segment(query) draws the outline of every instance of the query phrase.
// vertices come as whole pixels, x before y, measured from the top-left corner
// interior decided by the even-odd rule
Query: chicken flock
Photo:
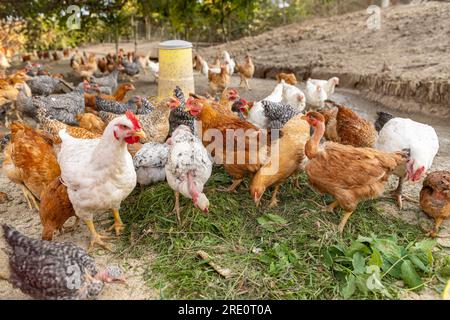
[[[56,231],[75,230],[81,220],[91,232],[90,251],[95,245],[111,251],[108,241],[113,237],[98,233],[94,223],[95,214],[111,211],[114,221],[109,229],[118,237],[125,227],[120,214],[120,206],[137,185],[145,186],[166,181],[174,193],[176,218],[181,225],[182,220],[179,203],[180,194],[192,200],[194,206],[207,215],[211,205],[205,187],[215,165],[221,165],[232,179],[232,184],[224,191],[235,192],[245,178],[250,178],[249,193],[256,206],[260,206],[264,193],[270,188],[274,189],[269,207],[277,207],[279,187],[302,171],[307,175],[310,186],[321,193],[333,196],[334,200],[325,210],[331,212],[339,207],[345,212],[337,229],[341,232],[360,201],[382,197],[390,174],[399,178],[398,188],[391,193],[401,208],[403,199],[420,203],[423,211],[435,220],[435,227],[429,234],[436,237],[441,222],[450,216],[450,171],[440,171],[427,174],[439,149],[439,142],[435,130],[429,125],[381,112],[374,124],[359,116],[353,109],[330,100],[340,79],[335,76],[328,80],[308,79],[303,93],[294,74],[278,73],[276,86],[263,100],[250,102],[239,96],[237,89],[230,88],[231,75],[239,73],[241,89],[251,90],[250,83],[255,71],[252,57],[248,55],[238,64],[226,50],[210,64],[198,54],[193,58],[193,68],[208,79],[210,91],[203,96],[174,88],[173,96],[165,98],[130,96],[135,89],[134,84],[141,70],[158,78],[159,66],[148,57],[120,50],[118,55],[109,54],[101,58],[74,50],[69,60],[74,74],[82,81],[75,86],[65,81],[62,75],[49,73],[43,65],[24,60],[25,67],[0,79],[0,104],[10,131],[1,141],[4,157],[1,172],[21,189],[29,207],[38,210],[42,226],[42,240],[32,240],[7,224],[3,225],[5,239],[10,247],[10,281],[24,292],[36,298],[61,299],[88,299],[98,295],[105,282],[124,281],[123,273],[112,265],[101,271],[86,251],[69,243],[52,242]],[[418,201],[402,193],[404,181],[416,182],[426,176]],[[75,225],[69,227],[64,225],[71,216],[76,218]],[[128,75],[128,82],[120,83],[120,74]],[[43,275],[46,261],[53,262]],[[26,119],[32,119],[38,126],[27,124]]]

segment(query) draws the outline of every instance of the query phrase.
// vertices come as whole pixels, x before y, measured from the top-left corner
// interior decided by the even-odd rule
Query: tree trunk
[[[119,50],[119,30],[118,23],[116,23],[115,30],[115,42],[116,56],[118,56]]]

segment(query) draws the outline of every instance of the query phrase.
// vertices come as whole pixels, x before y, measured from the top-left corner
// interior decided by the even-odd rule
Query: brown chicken
[[[107,62],[106,57],[102,57],[97,60],[97,66],[99,70],[101,73],[105,73],[107,70]]]
[[[303,117],[314,129],[314,135],[306,142],[305,152],[309,160],[305,166],[305,170],[308,176],[310,185],[322,193],[327,193],[335,197],[335,201],[329,205],[327,211],[332,212],[338,205],[345,210],[345,214],[339,225],[339,231],[342,232],[348,220],[360,201],[380,197],[390,174],[398,167],[405,164],[407,157],[403,152],[388,153],[369,148],[357,148],[332,142],[327,142],[322,146],[318,145],[325,131],[325,119],[319,112],[309,112]]]
[[[240,84],[239,86],[241,87],[243,82],[244,82],[247,89],[251,90],[250,86],[249,85],[249,79],[253,78],[255,67],[251,58],[248,54],[245,58],[245,62],[241,64],[237,64],[236,69],[240,76]]]
[[[20,185],[30,208],[32,207],[31,202],[38,208],[36,200],[41,198],[43,188],[60,175],[60,169],[50,141],[48,140],[46,136],[39,131],[18,122],[11,123],[11,141],[5,150],[5,160],[2,167],[4,174],[12,181]]]
[[[215,159],[215,163],[223,163],[225,170],[233,179],[233,184],[225,191],[234,192],[247,174],[252,175],[256,173],[267,160],[267,141],[262,140],[260,145],[259,141],[265,137],[255,126],[231,113],[223,113],[216,109],[212,104],[190,97],[186,102],[186,110],[194,117],[201,122],[201,136],[203,144]],[[230,136],[230,133],[234,134],[232,148],[226,148],[230,141],[227,142],[227,135]],[[218,138],[213,134],[219,134]],[[255,149],[250,149],[252,145]],[[251,145],[250,142],[256,142]]]
[[[208,74],[209,86],[213,95],[217,94],[218,91],[222,92],[224,90],[229,86],[230,81],[230,77],[226,63],[225,65],[221,65],[221,69],[220,73],[215,73],[210,70],[208,70]]]
[[[76,118],[79,123],[79,127],[83,128],[95,134],[102,135],[106,125],[99,117],[92,113],[83,113],[81,114],[76,115]]]
[[[438,233],[440,225],[442,224],[443,220],[450,218],[450,171],[435,171],[428,174],[423,183],[423,186],[420,192],[420,205],[423,211],[429,216],[435,220],[435,225],[433,230],[428,233],[431,237],[436,237]]]
[[[295,85],[298,83],[296,77],[294,73],[285,73],[281,72],[277,74],[276,75],[276,79],[279,83],[282,80],[286,81],[284,82],[291,85]]]
[[[113,100],[121,102],[123,102],[124,99],[127,93],[131,91],[135,90],[135,88],[133,84],[129,83],[124,83],[126,84],[120,84],[116,90],[113,95],[109,95],[103,94],[100,95],[101,98],[107,100]],[[90,109],[95,110],[96,106],[96,94],[92,94],[86,93],[84,94],[85,102],[85,107]]]
[[[281,130],[282,136],[276,143],[271,145],[271,153],[269,162],[263,166],[255,175],[252,180],[250,187],[250,193],[257,207],[266,189],[271,186],[275,187],[269,207],[274,207],[278,204],[277,194],[282,183],[291,176],[299,171],[305,156],[305,146],[306,142],[310,137],[310,127],[307,121],[301,118],[304,116],[302,114],[295,116],[286,123]]]
[[[67,231],[71,228],[64,228],[63,225],[70,217],[75,216],[75,212],[68,196],[66,186],[62,184],[59,175],[43,189],[39,210],[41,223],[43,227],[42,236],[42,240],[52,241],[55,231],[58,230],[61,234],[63,231]],[[75,228],[79,221],[78,217],[75,224],[72,228]]]
[[[72,68],[75,74],[83,78],[84,79],[88,79],[93,75],[96,70],[97,72],[97,62],[95,58],[95,54],[90,53],[88,57],[87,61],[84,65],[79,63],[75,60],[72,61]]]
[[[350,109],[344,106],[328,100],[326,101],[327,105],[332,105],[332,109],[325,109],[319,112],[324,116],[326,125],[325,138],[328,140],[356,147],[373,147],[377,138],[377,133],[373,124],[362,118],[356,113]]]

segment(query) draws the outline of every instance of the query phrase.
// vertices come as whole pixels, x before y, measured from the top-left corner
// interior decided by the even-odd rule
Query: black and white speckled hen
[[[146,114],[151,113],[154,109],[154,107],[147,99],[136,96],[132,97],[127,103],[123,103],[113,100],[106,100],[100,97],[101,96],[96,96],[95,99],[96,106],[96,110],[101,111],[105,111],[114,113],[119,114],[124,114],[127,110],[131,110],[135,114]]]
[[[98,77],[100,78],[94,77],[95,76],[90,77],[90,82],[94,84],[96,84],[100,86],[105,86],[111,88],[111,91],[117,90],[116,89],[118,85],[118,76],[120,71],[123,70],[123,66],[119,66],[108,75],[103,77]]]
[[[170,137],[175,129],[180,125],[184,125],[188,126],[191,130],[191,132],[195,132],[194,123],[194,118],[189,113],[185,111],[185,97],[180,87],[176,86],[174,90],[174,96],[176,97],[171,99],[168,104],[171,109],[169,116],[169,130],[168,137]]]
[[[133,159],[134,164],[137,176],[137,181],[141,186],[145,185],[149,185],[157,182],[165,180],[165,167],[168,158],[169,146],[165,143],[150,142],[145,144],[144,144],[142,148],[137,152]]]
[[[126,59],[122,59],[121,64],[122,64],[124,68],[124,72],[129,76],[134,76],[138,74],[139,72],[139,65],[136,59],[133,60],[133,62],[131,62]]]
[[[29,86],[33,95],[40,95],[47,96],[55,92],[59,89],[60,79],[58,78],[54,78],[50,76],[46,75],[41,75],[43,76],[36,76],[32,78],[33,79],[27,81],[28,86]]]
[[[4,237],[10,248],[9,261],[11,274],[9,280],[13,286],[18,288],[24,293],[36,299],[63,300],[69,300],[92,299],[99,295],[103,288],[105,282],[124,281],[122,271],[118,267],[110,266],[100,271],[92,257],[83,249],[71,243],[53,242],[30,238],[22,234],[10,226],[3,224]]]
[[[270,129],[280,129],[293,117],[301,113],[298,109],[286,104],[264,100],[260,103],[262,103],[265,117],[268,119],[268,123],[267,128]]]

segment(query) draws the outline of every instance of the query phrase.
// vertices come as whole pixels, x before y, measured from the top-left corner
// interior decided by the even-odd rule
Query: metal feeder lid
[[[192,48],[192,43],[182,40],[167,40],[169,41],[160,42],[158,46],[161,49],[175,49]]]

